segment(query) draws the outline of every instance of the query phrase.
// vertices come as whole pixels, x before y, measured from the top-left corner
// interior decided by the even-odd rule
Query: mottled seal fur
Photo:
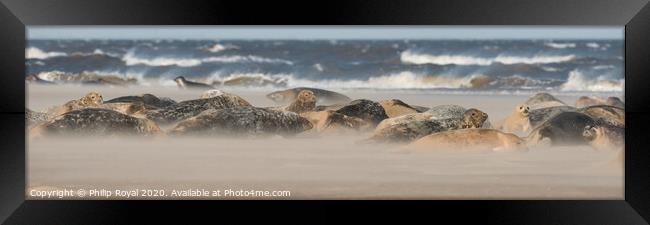
[[[589,144],[594,148],[598,150],[617,150],[623,148],[625,145],[625,129],[622,127],[614,126],[606,124],[599,124],[593,127],[586,128],[583,135],[587,138]]]
[[[300,117],[301,116],[307,119],[312,123],[313,127],[313,131],[321,133],[324,132],[344,132],[348,130],[357,131],[364,130],[370,128],[370,124],[363,120],[358,118],[344,115],[331,110],[327,110],[325,111],[315,111],[300,113]]]
[[[74,110],[58,116],[51,120],[35,127],[30,131],[30,135],[73,135],[78,136],[101,135],[140,135],[145,136],[159,134],[161,133],[160,128],[152,121],[145,119],[132,117],[112,110],[93,108],[85,108],[87,109]]]
[[[171,123],[186,119],[195,116],[204,111],[210,109],[218,109],[249,106],[252,105],[239,96],[228,94],[224,94],[212,98],[198,99],[184,101],[162,108],[146,112],[146,118],[148,118],[159,123]]]
[[[400,100],[396,99],[392,99],[390,100],[383,100],[379,102],[384,109],[387,115],[392,118],[393,117],[399,116],[407,114],[416,113],[420,112],[415,108],[407,104]]]
[[[51,117],[46,113],[40,112],[36,112],[26,108],[25,114],[26,124],[28,128],[42,123],[47,121],[51,119]]]
[[[440,119],[429,113],[419,113],[409,114],[384,120],[377,126],[373,135],[370,139],[375,141],[404,142],[408,142],[433,133],[451,130],[471,128],[480,128],[487,118],[487,114],[477,109],[469,109],[464,112],[462,118],[446,118]]]
[[[465,113],[468,109],[458,105],[439,105],[430,108],[423,112],[432,115],[432,119],[448,119],[452,118],[457,119],[462,119]],[[493,128],[488,117],[483,123],[483,125],[479,128]]]
[[[567,106],[553,106],[555,107],[550,107],[534,109],[529,111],[528,119],[529,119],[530,124],[530,128],[533,129],[549,119],[563,112],[573,112],[577,110],[575,107]]]
[[[298,95],[300,91],[305,90],[312,91],[317,98],[319,104],[344,104],[350,102],[351,100],[350,98],[342,94],[328,90],[313,88],[299,87],[280,91],[273,92],[265,96],[270,99],[278,103],[288,103],[294,101]]]
[[[68,101],[68,102],[61,106],[50,108],[46,113],[51,117],[63,114],[71,111],[85,108],[97,106],[103,103],[103,99],[102,95],[96,92],[90,92],[81,98],[77,100]]]
[[[590,106],[578,109],[577,111],[586,114],[590,116],[600,123],[603,123],[624,128],[625,128],[625,109],[614,106],[604,105],[593,105],[595,106]]]
[[[287,111],[298,113],[299,113],[311,111],[315,110],[317,98],[312,91],[306,90],[301,90],[295,100],[288,106],[284,109]]]
[[[295,113],[278,111],[268,109],[253,107],[240,107],[236,108],[212,109],[205,111],[194,117],[182,121],[175,126],[169,133],[175,135],[201,134],[206,135],[214,135],[214,134],[227,136],[236,135],[269,135],[276,134],[284,136],[289,136],[297,134],[312,128],[312,124],[306,119]]]
[[[179,76],[174,79],[174,80],[177,84],[179,88],[186,89],[212,89],[215,88],[211,85],[203,83],[195,82],[187,80],[184,76]]]
[[[419,152],[446,151],[490,150],[495,151],[526,151],[527,148],[524,140],[513,134],[507,133],[492,129],[467,129],[453,130],[430,134],[419,139],[408,145],[406,149]]]
[[[388,118],[383,107],[379,103],[372,101],[364,99],[359,99],[351,102],[340,108],[336,112],[349,116],[356,117],[368,122],[374,126],[378,124],[383,120]]]
[[[581,96],[576,102],[576,107],[580,108],[592,106],[597,105],[608,105],[623,108],[625,107],[624,103],[617,97],[609,97],[607,98],[599,97]]]
[[[178,103],[170,98],[160,98],[152,94],[145,93],[139,96],[125,96],[114,98],[103,103],[140,103],[144,105],[148,109],[161,108],[169,106]]]
[[[585,136],[585,131],[589,130],[592,127],[596,126],[596,121],[586,114],[575,112],[561,112],[543,123],[533,130],[527,138],[528,146],[533,146],[542,143],[548,143],[552,146],[565,145],[574,145],[587,144],[592,138],[588,136]]]

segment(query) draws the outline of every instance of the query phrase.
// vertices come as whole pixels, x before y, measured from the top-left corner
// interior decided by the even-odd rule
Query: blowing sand
[[[129,199],[325,199],[623,199],[623,167],[616,151],[596,151],[586,146],[543,149],[532,149],[527,152],[437,153],[404,153],[399,151],[399,146],[358,144],[358,141],[369,137],[368,132],[356,135],[302,136],[291,138],[276,137],[253,139],[194,138],[163,138],[137,139],[112,137],[106,138],[60,139],[48,138],[27,141],[28,199],[41,199],[32,195],[36,191],[93,189],[120,190],[164,190],[164,196],[137,196]],[[443,104],[454,104],[481,109],[488,114],[492,123],[505,118],[516,104],[524,101],[529,95],[430,94],[414,91],[406,92],[340,91],[353,99],[364,98],[376,100],[397,98],[410,104],[430,107]],[[119,96],[149,93],[179,101],[197,98],[202,91],[194,90],[180,90],[170,87],[142,87],[132,88],[47,86],[29,85],[27,107],[32,110],[40,110],[78,98],[91,91],[99,91],[106,100]],[[290,196],[274,197],[248,196],[192,197],[182,196],[170,196],[173,190],[215,190],[290,191]],[[257,106],[275,106],[273,102],[263,96],[270,91],[236,89],[227,91],[237,94]],[[572,105],[579,96],[564,96],[557,97]],[[123,197],[89,196],[81,199],[127,199]],[[79,199],[75,196],[63,198]]]

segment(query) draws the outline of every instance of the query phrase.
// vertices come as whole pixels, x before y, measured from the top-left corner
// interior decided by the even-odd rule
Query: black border
[[[67,0],[63,1],[41,0],[0,0],[0,77],[0,92],[4,97],[0,104],[0,220],[7,224],[100,224],[151,223],[156,220],[172,223],[203,219],[210,222],[219,222],[258,219],[294,220],[307,216],[301,223],[320,223],[339,216],[354,216],[365,222],[373,220],[406,222],[421,219],[428,222],[445,221],[463,222],[509,224],[646,224],[650,216],[650,152],[646,148],[650,142],[650,136],[646,131],[650,124],[649,112],[650,106],[645,102],[650,92],[644,92],[650,72],[650,5],[647,0],[618,1],[610,0],[563,0],[443,1],[361,1],[259,1],[185,1]],[[616,201],[342,201],[24,201],[25,176],[24,87],[24,65],[25,25],[285,25],[289,24],[308,25],[595,25],[625,25],[626,100],[627,118],[625,177],[625,200]]]

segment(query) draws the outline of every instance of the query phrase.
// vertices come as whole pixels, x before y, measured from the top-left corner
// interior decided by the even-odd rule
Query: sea
[[[31,75],[56,83],[62,82],[54,74],[67,74],[71,76],[82,74],[93,74],[136,79],[135,85],[175,86],[174,77],[183,76],[190,80],[221,86],[233,86],[249,88],[270,89],[301,87],[311,87],[329,89],[403,90],[474,93],[524,93],[544,91],[554,93],[589,93],[615,95],[624,93],[624,71],[623,40],[404,40],[131,40],[87,40],[67,39],[63,40],[28,40],[26,50],[26,76]]]

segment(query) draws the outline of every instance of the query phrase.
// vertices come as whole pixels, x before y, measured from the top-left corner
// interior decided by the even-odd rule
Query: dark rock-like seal
[[[174,80],[177,84],[179,88],[186,89],[213,89],[214,87],[208,84],[190,81],[188,80],[183,76],[179,76],[174,79]]]
[[[384,109],[386,113],[390,118],[408,114],[421,112],[415,108],[407,104],[400,100],[396,99],[393,99],[389,100],[383,100],[379,102]]]
[[[552,107],[540,108],[532,110],[530,110],[528,114],[528,118],[530,123],[530,128],[533,129],[549,119],[563,112],[574,112],[577,110],[575,107],[567,106],[554,106]]]
[[[286,112],[254,107],[240,107],[236,108],[213,109],[207,110],[194,117],[182,121],[173,128],[169,133],[175,135],[216,135],[233,136],[248,135],[252,136],[263,135],[271,135],[275,134],[285,136],[291,136],[302,132],[312,128],[312,124],[306,119],[292,112]]]
[[[585,114],[577,112],[561,112],[543,123],[533,130],[527,138],[528,146],[534,146],[543,143],[547,143],[552,146],[588,144],[592,138],[585,135],[588,130],[596,126],[596,121],[589,116]]]
[[[593,105],[595,106],[590,106],[578,109],[577,111],[588,115],[600,123],[605,123],[614,126],[625,128],[625,109],[614,106],[604,105]]]
[[[341,108],[335,111],[348,116],[360,118],[366,121],[374,126],[378,124],[383,120],[388,118],[384,109],[379,103],[364,99],[358,99],[360,100],[355,100],[347,104]]]
[[[147,93],[139,96],[125,96],[114,98],[104,102],[105,103],[140,103],[144,105],[148,109],[161,108],[169,106],[178,103],[172,99],[166,98],[160,98],[154,95]]]
[[[474,128],[480,128],[487,119],[487,114],[477,109],[469,109],[464,112],[462,118],[443,118],[441,119],[429,113],[419,113],[409,114],[384,120],[377,126],[373,135],[370,140],[382,142],[384,141],[395,142],[408,142],[433,133],[451,130]]]
[[[40,112],[36,112],[26,108],[25,114],[26,124],[28,128],[42,123],[47,121],[51,119],[51,117],[46,113]]]
[[[87,109],[75,110],[58,116],[52,120],[35,127],[30,131],[30,135],[66,135],[81,136],[104,135],[135,135],[146,136],[160,134],[160,128],[152,121],[145,119],[132,117],[112,110],[93,108],[85,108]]]
[[[323,104],[344,104],[350,102],[351,100],[350,98],[342,94],[335,92],[322,89],[312,88],[300,87],[279,91],[273,92],[265,96],[277,103],[288,103],[294,101],[300,91],[305,90],[312,91],[318,100],[318,103]]]
[[[218,109],[250,106],[252,105],[239,96],[228,94],[224,94],[211,98],[197,99],[179,102],[179,103],[162,108],[146,112],[146,118],[150,119],[159,123],[166,124],[175,122],[195,116],[204,111],[210,109]]]

